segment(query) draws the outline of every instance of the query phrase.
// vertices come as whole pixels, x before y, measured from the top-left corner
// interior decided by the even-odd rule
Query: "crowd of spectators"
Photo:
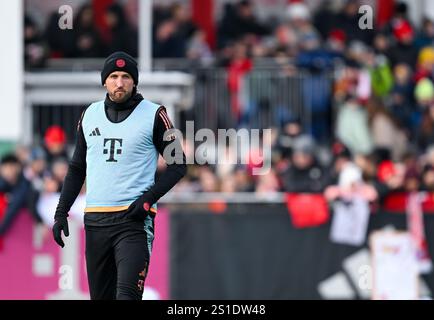
[[[214,59],[216,66],[226,67],[234,82],[228,84],[228,90],[237,86],[236,78],[250,72],[258,58],[271,58],[291,76],[299,68],[308,68],[312,73],[335,69],[336,75],[330,98],[331,132],[326,144],[304,129],[300,118],[285,119],[284,123],[270,126],[272,130],[271,140],[263,140],[272,150],[270,157],[271,169],[266,175],[252,175],[253,162],[241,163],[237,161],[212,165],[190,165],[187,176],[175,187],[174,192],[255,192],[259,194],[271,194],[277,192],[292,192],[323,193],[329,200],[338,197],[349,188],[357,188],[370,200],[380,200],[392,192],[422,190],[434,192],[434,23],[426,17],[419,30],[410,22],[407,4],[398,3],[390,20],[382,26],[376,26],[374,30],[360,30],[359,25],[359,1],[347,0],[340,10],[332,10],[327,0],[315,13],[302,3],[291,3],[282,16],[267,23],[256,18],[253,2],[245,0],[225,6],[217,28],[217,41],[215,49],[207,43],[205,33],[192,22],[191,13],[182,5],[154,6],[153,56],[166,58]],[[121,7],[115,4],[108,9],[106,17],[111,27],[111,43],[104,43],[93,25],[92,6],[83,6],[76,18],[76,28],[67,36],[58,34],[57,28],[53,27],[56,16],[50,21],[44,34],[37,31],[30,17],[26,17],[25,39],[26,43],[26,61],[33,66],[41,65],[41,57],[48,52],[51,57],[84,57],[103,56],[108,52],[121,48],[137,54],[136,32],[129,26]],[[26,200],[34,216],[38,220],[35,203],[40,192],[55,192],[60,190],[68,161],[61,129],[56,127],[55,133],[47,132],[44,148],[17,149],[16,155],[4,155],[0,167],[0,191],[21,194],[14,198],[19,208]],[[194,146],[185,141],[184,146],[187,157],[195,152]],[[51,135],[64,143],[55,148],[49,141]],[[4,219],[0,228],[0,235],[7,226],[10,220]],[[43,38],[47,42],[49,50],[39,45]],[[232,149],[222,151],[234,158]],[[161,163],[158,170],[165,170]],[[250,157],[258,156],[252,151]]]
[[[276,123],[270,127],[273,131],[272,140],[268,141],[272,151],[270,159],[272,169],[265,176],[250,175],[249,165],[218,165],[197,167],[192,166],[184,182],[177,186],[178,190],[217,192],[239,192],[248,191],[260,193],[287,192],[323,193],[330,200],[343,195],[350,188],[356,188],[366,199],[382,201],[388,195],[395,192],[434,191],[434,88],[433,83],[434,61],[434,23],[426,17],[419,30],[410,22],[407,4],[397,2],[394,13],[389,21],[373,30],[363,30],[359,28],[359,1],[346,1],[340,11],[334,11],[327,0],[315,13],[302,3],[289,4],[285,15],[267,25],[255,18],[252,1],[241,1],[234,5],[227,5],[218,26],[217,63],[228,67],[228,72],[250,72],[257,58],[273,58],[283,68],[288,68],[288,74],[292,74],[302,67],[313,73],[329,70],[337,71],[330,96],[331,130],[327,143],[303,128],[301,119],[294,118],[286,119],[282,125]],[[310,92],[314,97],[319,92]]]
[[[61,127],[55,125],[48,128],[45,133],[43,145],[32,147],[21,145],[16,148],[14,152],[3,155],[0,162],[0,193],[7,204],[0,220],[0,236],[5,234],[22,208],[26,207],[32,215],[35,222],[43,224],[46,223],[38,209],[38,205],[42,195],[47,194],[56,194],[60,192],[67,173],[70,156],[70,152],[67,146],[66,134]]]
[[[26,69],[39,69],[45,67],[48,59],[65,58],[94,58],[105,57],[116,51],[122,50],[127,52],[136,57],[138,54],[138,39],[137,28],[130,24],[128,16],[124,7],[116,2],[107,7],[103,14],[103,23],[104,29],[99,28],[96,22],[97,21],[93,6],[89,3],[86,3],[77,10],[73,18],[72,28],[60,28],[59,23],[62,17],[62,13],[55,11],[48,18],[44,25],[37,24],[31,13],[26,13],[24,19],[24,47],[25,63]]]

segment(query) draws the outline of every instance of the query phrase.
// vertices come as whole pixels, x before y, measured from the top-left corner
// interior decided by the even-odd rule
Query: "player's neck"
[[[138,102],[142,100],[143,98],[140,94],[136,93],[130,96],[127,100],[121,103],[118,103],[110,99],[109,95],[108,94],[106,95],[105,104],[108,108],[116,110],[125,110],[133,108],[138,104]]]

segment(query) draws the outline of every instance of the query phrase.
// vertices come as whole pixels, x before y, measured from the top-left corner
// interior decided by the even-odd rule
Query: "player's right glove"
[[[61,236],[62,229],[65,236],[66,237],[70,236],[69,235],[69,228],[67,219],[67,215],[56,215],[55,218],[55,222],[52,229],[53,233],[53,237],[57,244],[63,248],[65,244],[64,243]]]

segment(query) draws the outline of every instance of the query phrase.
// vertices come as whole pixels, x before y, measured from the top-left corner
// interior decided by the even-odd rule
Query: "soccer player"
[[[86,239],[86,259],[88,279],[91,299],[141,299],[150,259],[154,234],[154,220],[157,210],[156,202],[173,187],[186,173],[186,161],[179,139],[173,134],[169,134],[174,128],[164,107],[146,100],[137,92],[138,76],[137,62],[132,57],[124,52],[115,52],[106,59],[101,74],[101,81],[107,91],[105,100],[92,103],[82,114],[77,127],[77,140],[74,153],[68,169],[55,215],[53,234],[55,240],[63,249],[64,245],[61,235],[62,229],[65,236],[69,235],[67,216],[86,179],[86,206],[84,219]],[[169,145],[174,152],[163,156],[167,164],[167,169],[155,180],[158,158]]]

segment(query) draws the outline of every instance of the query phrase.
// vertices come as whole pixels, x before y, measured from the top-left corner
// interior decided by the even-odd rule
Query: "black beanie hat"
[[[119,51],[110,55],[105,61],[103,69],[101,72],[101,81],[103,86],[106,79],[112,72],[117,71],[123,71],[128,73],[132,76],[135,85],[137,85],[139,76],[138,73],[137,63],[133,57],[126,53],[121,51]]]

